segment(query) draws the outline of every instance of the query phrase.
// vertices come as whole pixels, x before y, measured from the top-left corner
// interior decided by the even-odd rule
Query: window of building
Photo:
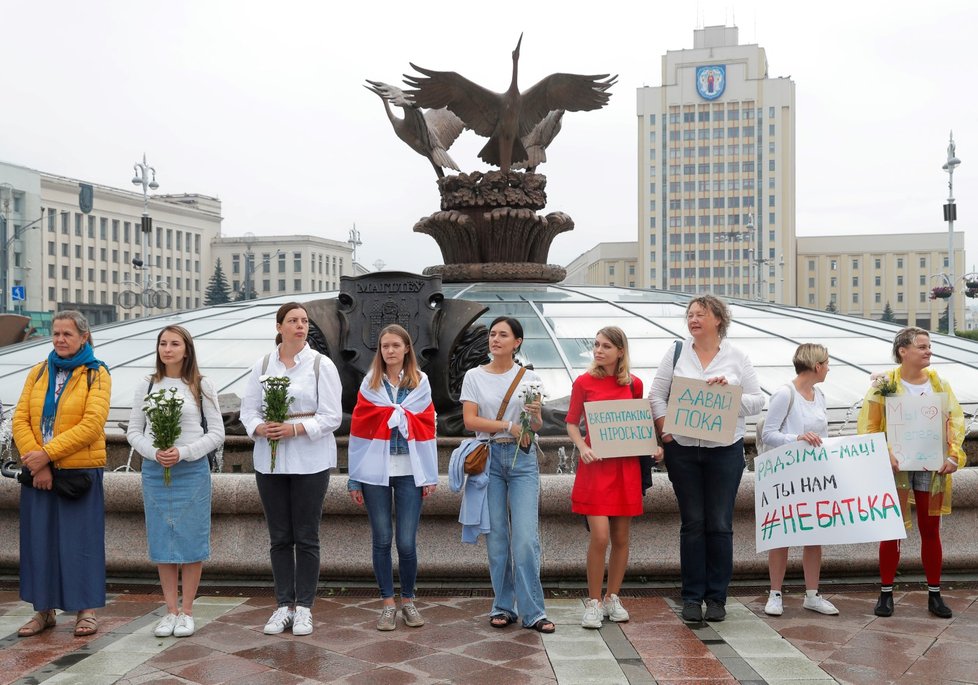
[[[853,292],[855,293],[852,293],[852,303],[854,304],[858,304],[859,302],[859,295],[857,292]]]
[[[927,298],[927,294],[924,292],[920,292],[919,295],[919,299],[920,303],[925,303]]]
[[[302,291],[302,286],[301,279],[296,278],[295,280],[294,278],[294,292],[298,292],[297,293]]]
[[[816,261],[813,259],[809,259],[808,262],[808,267],[809,271],[814,271],[816,267]]]
[[[811,307],[815,305],[815,294],[811,292],[808,296],[808,303]]]
[[[232,254],[232,274],[236,275],[240,273],[240,254]]]
[[[683,122],[686,123],[695,122],[695,112],[691,111],[686,111],[688,112],[683,112]]]
[[[70,278],[70,273],[69,268],[66,264],[61,267],[61,277],[66,280]]]
[[[897,260],[897,264],[896,264],[898,269],[902,269],[904,266],[904,260],[902,257],[898,257]]]
[[[266,279],[268,278],[262,280],[262,286],[263,292],[269,292],[270,290],[270,279]]]
[[[831,260],[830,261],[830,270],[834,271],[838,269],[838,264],[837,260],[833,259]]]
[[[774,223],[775,225],[775,213],[770,211],[769,216],[769,224],[773,225]]]
[[[123,223],[123,242],[127,243],[131,242],[131,231],[130,233],[131,225],[129,221]]]
[[[830,287],[834,287],[833,288],[837,287],[838,281],[837,277],[834,276],[830,278]]]
[[[897,286],[903,286],[904,284],[904,278],[902,275],[898,275],[897,278]]]
[[[770,136],[774,136],[775,132],[775,125],[773,124],[769,124],[769,134]]]
[[[284,279],[278,279],[278,292],[285,292],[286,288],[286,280]]]
[[[649,124],[651,125],[655,125],[656,121],[656,115],[654,114],[650,114],[649,117]]]
[[[919,285],[924,286],[926,286],[927,281],[927,277],[925,275],[921,275],[919,278]]]
[[[608,275],[612,275],[611,276],[615,275],[615,266],[612,264],[608,266]]]
[[[881,259],[879,258],[875,258],[874,261],[874,265],[875,269],[879,270],[881,267]]]
[[[857,276],[853,276],[852,279],[852,286],[854,287],[858,287],[859,285],[859,277]]]
[[[904,302],[904,293],[898,291],[897,296],[897,302],[901,304]]]
[[[920,269],[921,268],[926,268],[926,257],[920,257],[919,262]]]
[[[943,267],[946,268],[948,267],[949,263],[948,257],[944,255],[943,260]]]
[[[879,276],[875,276],[874,281],[874,285],[877,287],[881,286],[881,277]]]
[[[82,246],[77,244],[74,247],[74,255],[76,259],[81,259],[82,257]]]
[[[877,291],[874,295],[874,300],[875,304],[880,304],[881,302],[881,294]]]
[[[814,288],[815,286],[815,278],[813,277],[809,277],[808,282],[808,287],[810,288]]]
[[[262,253],[262,273],[266,274],[270,273],[270,262],[272,257],[271,253]]]

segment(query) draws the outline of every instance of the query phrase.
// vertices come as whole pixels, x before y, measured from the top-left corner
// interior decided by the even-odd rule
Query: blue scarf
[[[81,366],[96,370],[100,367],[108,368],[103,362],[95,358],[92,346],[87,341],[76,354],[69,358],[59,357],[54,349],[50,353],[47,361],[48,367],[48,385],[42,415],[41,425],[42,435],[52,433],[58,404],[63,393],[55,395],[57,371],[66,371],[71,372]]]

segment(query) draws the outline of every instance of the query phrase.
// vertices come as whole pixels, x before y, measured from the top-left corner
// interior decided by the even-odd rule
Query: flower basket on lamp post
[[[953,293],[953,287],[949,286],[938,286],[931,289],[930,300],[943,299],[949,299]]]

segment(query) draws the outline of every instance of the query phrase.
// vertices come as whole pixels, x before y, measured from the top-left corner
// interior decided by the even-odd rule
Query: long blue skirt
[[[165,486],[163,480],[163,468],[157,461],[146,459],[142,460],[142,487],[149,557],[155,564],[179,564],[200,562],[208,559],[210,554],[211,478],[207,457],[198,460],[180,461],[171,468],[171,485]]]
[[[39,611],[50,609],[73,611],[105,607],[106,596],[104,491],[103,486],[103,469],[78,469],[89,474],[92,480],[91,488],[78,500],[67,500],[50,491],[22,486],[20,500],[20,597]]]

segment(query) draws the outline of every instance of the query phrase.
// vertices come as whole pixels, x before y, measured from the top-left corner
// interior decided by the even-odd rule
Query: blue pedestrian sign
[[[21,302],[26,300],[26,295],[25,286],[12,286],[11,291],[11,299],[16,302],[20,301]]]

